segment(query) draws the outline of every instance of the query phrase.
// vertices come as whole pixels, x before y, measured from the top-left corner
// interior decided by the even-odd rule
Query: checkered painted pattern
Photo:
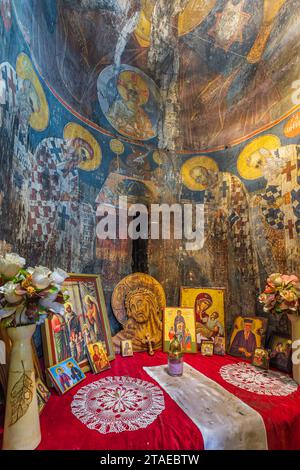
[[[53,138],[43,140],[37,148],[34,157],[30,190],[30,203],[29,226],[31,233],[39,239],[39,241],[46,242],[54,229],[55,228],[61,231],[66,231],[71,223],[74,228],[77,224],[78,214],[78,196],[79,198],[78,183],[79,185],[77,170],[73,169],[65,173],[67,160],[65,158],[68,148],[66,142],[61,139]]]

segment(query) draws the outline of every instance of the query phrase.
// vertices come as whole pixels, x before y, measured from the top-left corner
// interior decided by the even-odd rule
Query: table
[[[143,367],[166,364],[168,355],[159,351],[152,357],[145,353],[135,353],[133,357],[125,357],[118,356],[111,364],[111,369],[96,375],[88,373],[86,379],[64,395],[60,396],[54,391],[41,416],[42,441],[38,448],[40,450],[165,450],[202,450],[204,446],[202,436],[198,428],[173,400],[164,392],[165,408],[155,421],[146,428],[128,432],[104,434],[89,429],[74,416],[71,411],[71,404],[73,397],[81,387],[107,376],[128,376],[138,378],[158,385],[143,369]],[[216,356],[208,357],[197,354],[185,354],[185,361],[193,367],[216,382],[250,406],[262,416],[267,431],[268,445],[269,450],[300,450],[300,388],[294,393],[285,397],[262,396],[239,388],[223,380],[220,374],[220,368],[225,365],[239,363],[241,359],[228,356]]]

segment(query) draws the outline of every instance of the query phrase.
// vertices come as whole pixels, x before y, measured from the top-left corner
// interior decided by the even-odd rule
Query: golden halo
[[[140,106],[148,102],[149,98],[149,90],[148,86],[146,82],[140,75],[135,72],[126,70],[120,73],[117,82],[117,88],[120,95],[125,101],[129,101],[129,96],[128,92],[133,89],[138,95],[138,102],[139,106]]]
[[[63,135],[65,139],[80,143],[81,140],[83,143],[82,149],[85,143],[87,144],[87,148],[91,150],[92,158],[87,158],[87,160],[82,162],[77,166],[81,169],[87,171],[92,171],[99,167],[102,159],[102,154],[101,149],[98,143],[91,133],[86,129],[80,125],[72,122],[65,126]],[[88,156],[88,151],[86,153]]]
[[[216,0],[189,0],[182,13],[179,14],[178,19],[178,32],[179,36],[187,34],[197,27],[207,16],[214,7],[216,3]],[[147,47],[150,45],[151,25],[151,19],[154,7],[154,0],[142,0],[141,4],[142,8],[138,24],[135,30],[135,34],[141,47]]]
[[[84,301],[87,305],[88,300],[90,300],[94,303],[97,304],[97,302],[95,298],[96,297],[91,296],[93,295],[88,294],[86,296],[85,294]]]
[[[45,94],[40,82],[31,62],[30,58],[26,54],[22,53],[18,55],[16,63],[16,73],[21,79],[30,81],[34,89],[38,99],[38,109],[31,114],[29,121],[30,126],[37,131],[42,131],[46,129],[48,125],[49,121],[49,109]]]
[[[238,158],[237,164],[237,168],[239,173],[241,177],[248,180],[252,180],[260,178],[263,176],[261,165],[263,165],[265,160],[266,155],[271,151],[276,149],[280,147],[281,143],[280,138],[272,134],[268,134],[255,139],[247,145],[245,147],[240,154]],[[252,156],[254,160],[251,165],[250,159]]]
[[[166,306],[166,299],[165,294],[163,288],[159,282],[151,276],[147,274],[141,273],[135,273],[127,276],[120,281],[115,288],[112,295],[111,305],[115,316],[120,323],[123,324],[127,321],[127,315],[125,307],[125,302],[126,296],[129,292],[138,288],[147,288],[155,294],[160,310]]]
[[[110,142],[110,148],[114,154],[120,155],[123,154],[125,149],[124,146],[124,145],[120,140],[116,139],[112,139]]]
[[[203,183],[198,182],[192,177],[191,173],[195,168],[200,167],[210,170],[216,173],[219,171],[218,165],[212,158],[205,156],[197,156],[188,160],[182,165],[181,170],[181,174],[182,180],[185,186],[189,189],[193,191],[202,191],[207,189],[207,185]]]
[[[71,302],[68,302],[64,303],[64,308],[67,309],[68,307],[72,307],[71,308],[73,311],[73,306]]]

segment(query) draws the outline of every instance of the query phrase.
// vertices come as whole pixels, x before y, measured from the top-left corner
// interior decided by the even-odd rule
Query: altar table
[[[86,379],[61,397],[54,391],[41,416],[42,441],[38,448],[40,450],[157,450],[202,450],[204,445],[202,436],[198,428],[193,422],[169,396],[162,388],[166,407],[153,422],[145,429],[115,433],[102,434],[95,430],[89,429],[71,413],[71,405],[73,398],[83,386],[105,377],[114,376],[127,376],[141,379],[159,386],[142,368],[166,364],[168,355],[159,351],[152,357],[145,353],[135,353],[133,357],[125,357],[117,356],[115,360],[111,362],[111,369],[96,375],[88,373]],[[185,362],[220,385],[259,413],[263,419],[265,425],[269,450],[300,450],[300,388],[288,396],[271,396],[261,395],[239,388],[223,379],[220,373],[221,367],[228,364],[237,364],[241,359],[228,356],[216,356],[208,357],[197,354],[185,354]]]

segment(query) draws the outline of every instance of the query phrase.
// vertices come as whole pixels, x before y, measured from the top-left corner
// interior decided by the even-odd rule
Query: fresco
[[[157,131],[158,110],[159,104],[159,92],[154,82],[142,72],[135,68],[123,65],[116,72],[114,66],[110,66],[104,69],[99,76],[97,83],[99,103],[103,112],[110,123],[121,134],[134,139],[143,140],[148,140],[154,137]]]
[[[101,274],[108,309],[113,286],[124,276],[138,269],[151,274],[161,282],[171,305],[178,304],[180,286],[225,287],[229,327],[235,314],[259,312],[255,297],[265,281],[266,274],[275,271],[299,271],[300,193],[299,154],[300,129],[299,98],[299,69],[296,57],[300,31],[296,0],[188,0],[174,23],[178,33],[175,43],[161,42],[164,51],[156,50],[156,24],[151,21],[154,5],[152,0],[142,0],[139,20],[131,34],[132,20],[137,10],[136,2],[131,2],[131,10],[123,9],[126,2],[67,0],[7,0],[1,2],[0,31],[0,251],[16,250],[32,264],[58,265],[70,271]],[[112,240],[98,241],[96,234],[99,204],[116,206],[119,195],[127,195],[131,202],[156,203],[203,203],[205,208],[205,245],[200,251],[187,252],[180,240]],[[178,146],[172,151],[158,139],[168,106],[162,99],[162,84],[172,77],[177,56],[179,60],[176,85],[167,96],[171,101],[178,92]],[[157,58],[158,69],[150,68],[149,51]],[[116,330],[118,326],[110,315],[112,327]]]
[[[297,90],[292,88],[300,74],[300,67],[296,58],[300,32],[297,26],[300,14],[295,0],[189,0],[178,16],[177,26],[179,39],[180,60],[179,93],[179,113],[182,138],[180,150],[201,151],[220,148],[246,140],[255,134],[271,127],[300,105],[292,99]],[[63,102],[100,130],[117,131],[124,136],[137,140],[150,140],[156,135],[157,113],[157,96],[149,69],[149,53],[154,46],[151,38],[152,16],[155,2],[151,0],[142,0],[137,24],[132,34],[128,33],[132,24],[133,13],[138,9],[137,2],[131,2],[131,9],[125,11],[123,1],[97,2],[96,8],[93,2],[51,0],[26,0],[25,6],[16,0],[12,2],[18,25],[31,49],[35,64]],[[117,65],[121,57],[125,70],[137,73],[124,75],[127,91],[122,87],[121,93],[113,79],[113,64]],[[124,122],[117,122],[114,113],[122,104],[122,111],[132,122],[126,126]],[[138,91],[139,97],[135,103],[128,101],[128,85]],[[96,93],[107,84],[111,87],[100,98],[100,110]],[[145,131],[140,130],[134,123],[139,122],[138,115],[145,124]],[[167,71],[171,67],[170,56],[163,66]],[[143,102],[147,95],[146,87],[150,93],[147,103]],[[122,31],[123,41],[117,34]]]

